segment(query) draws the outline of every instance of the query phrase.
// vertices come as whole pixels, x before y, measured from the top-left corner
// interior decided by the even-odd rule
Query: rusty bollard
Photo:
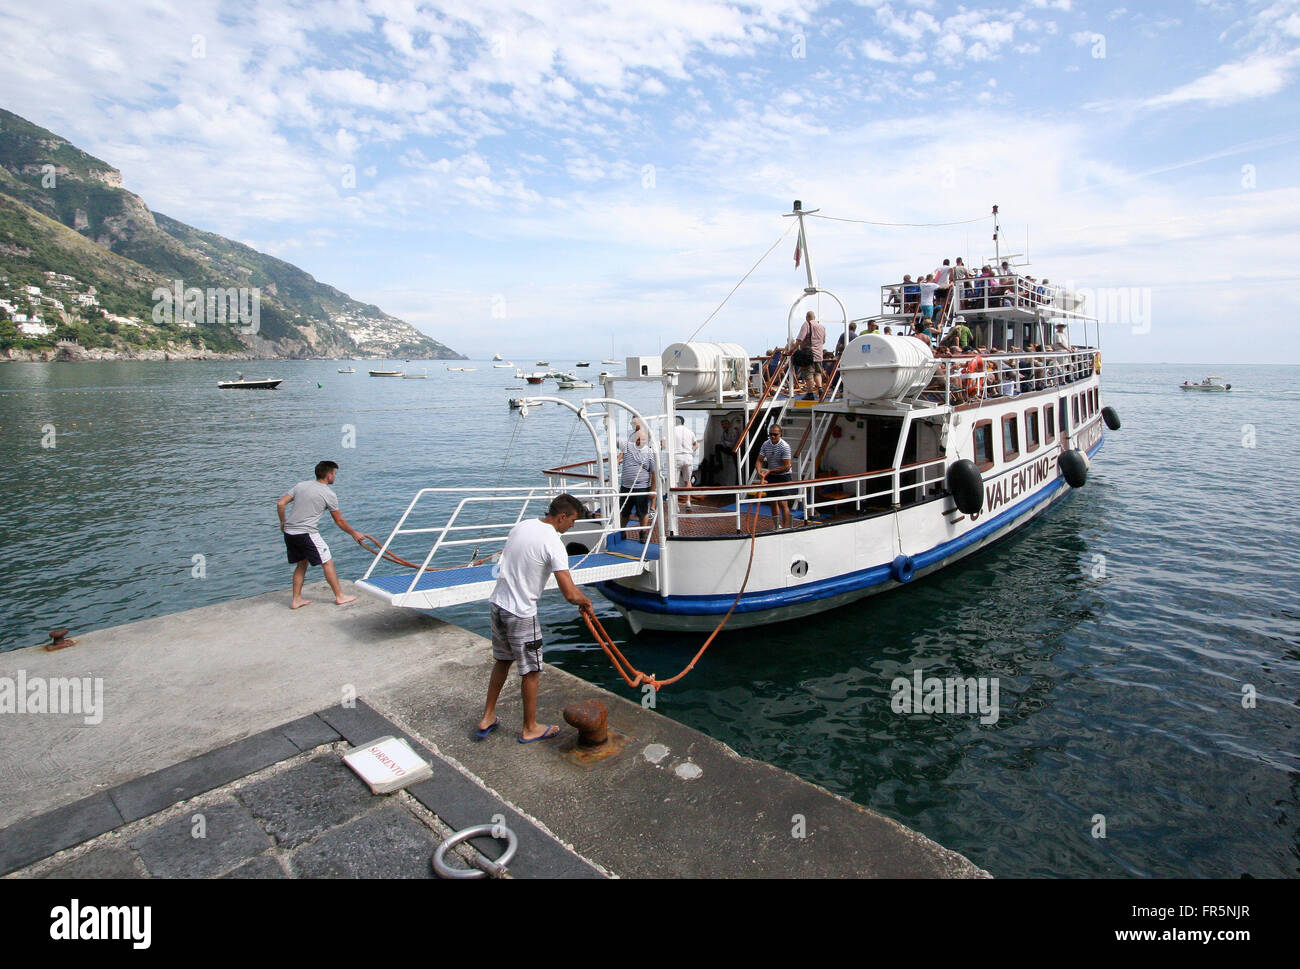
[[[578,730],[577,746],[584,748],[594,748],[602,746],[608,742],[607,710],[602,702],[593,699],[571,705],[563,711],[564,720]]]
[[[68,630],[65,628],[54,629],[49,631],[50,639],[49,643],[44,645],[45,651],[53,651],[62,649],[76,644],[76,640],[68,639]]]

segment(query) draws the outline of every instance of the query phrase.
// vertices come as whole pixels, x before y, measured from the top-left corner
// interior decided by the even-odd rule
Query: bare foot
[[[355,601],[357,597],[354,595],[349,595],[341,597],[335,599],[335,605],[343,605]]]
[[[315,600],[299,599],[291,602],[291,609],[297,609],[311,604]]]

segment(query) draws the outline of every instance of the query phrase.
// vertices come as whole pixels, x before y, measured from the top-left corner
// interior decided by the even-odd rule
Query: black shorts
[[[767,484],[783,484],[788,483],[792,480],[790,473],[769,473],[766,479]]]
[[[621,515],[627,516],[634,511],[640,521],[644,522],[648,514],[649,502],[648,486],[642,490],[629,487],[621,487],[619,492],[622,496],[620,509]],[[644,492],[636,495],[629,494],[634,491]]]
[[[305,559],[309,564],[319,566],[331,560],[331,554],[327,545],[319,535],[305,534],[295,534],[283,533],[287,550],[289,564],[295,564]]]

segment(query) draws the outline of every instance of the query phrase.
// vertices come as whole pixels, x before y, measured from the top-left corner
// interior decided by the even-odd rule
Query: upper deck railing
[[[973,276],[955,280],[951,284],[955,312],[1005,314],[1009,311],[1069,319],[1085,320],[1089,318],[1084,311],[1083,298],[1063,287],[1033,280],[1026,276],[1013,272],[986,276]],[[918,313],[920,302],[920,284],[916,282],[902,282],[881,286],[881,315],[911,318]]]

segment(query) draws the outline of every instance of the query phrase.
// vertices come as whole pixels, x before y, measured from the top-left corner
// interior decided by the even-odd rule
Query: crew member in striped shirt
[[[650,493],[656,466],[655,452],[648,444],[648,436],[635,419],[632,432],[619,454],[620,467],[620,492],[621,496],[620,527],[626,529],[634,509],[642,528],[641,542],[647,541],[649,536],[648,525],[649,512],[653,505],[653,497]],[[626,530],[622,537],[628,537]]]
[[[780,425],[774,424],[769,429],[769,438],[760,447],[759,462],[760,468],[759,473],[760,481],[765,484],[784,484],[791,481],[792,452],[789,444],[783,438],[783,433]],[[787,499],[772,499],[776,512],[777,528],[792,527],[792,516]]]

